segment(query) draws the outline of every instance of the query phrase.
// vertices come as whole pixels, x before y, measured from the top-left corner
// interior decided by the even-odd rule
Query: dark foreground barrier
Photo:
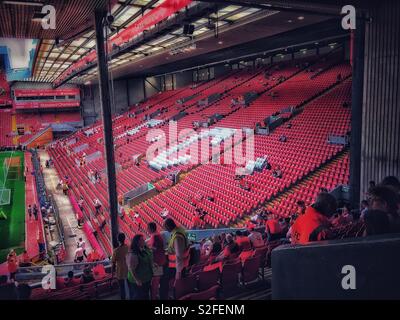
[[[272,251],[272,299],[400,299],[400,233],[391,235],[334,241],[330,241],[302,246],[284,245]]]

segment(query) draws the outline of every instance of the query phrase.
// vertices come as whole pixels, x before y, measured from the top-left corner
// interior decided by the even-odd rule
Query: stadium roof
[[[110,69],[117,74],[126,74],[131,67],[137,68],[154,67],[154,61],[170,62],[214,51],[226,47],[276,34],[326,20],[331,16],[317,13],[299,13],[294,10],[280,9],[263,4],[250,4],[245,1],[189,1],[188,5],[164,21],[144,32],[133,42],[111,55]],[[39,6],[33,4],[44,4],[38,0],[24,1],[25,5],[17,5],[12,1],[3,1],[0,5],[0,37],[28,38],[39,39],[31,77],[24,80],[42,82],[67,81],[84,83],[96,79],[97,75],[96,63],[88,64],[87,68],[71,74],[64,80],[66,71],[71,69],[72,65],[86,56],[95,49],[95,33],[93,29],[93,13],[95,9],[107,6],[108,1],[104,0],[89,1],[73,0],[46,1],[46,4],[54,4],[57,12],[57,30],[43,30],[39,23],[32,22],[33,15]],[[141,19],[144,15],[168,0],[113,0],[111,12],[114,18],[109,34],[109,38],[119,34]],[[184,35],[183,24],[194,24],[193,36]],[[243,32],[241,38],[237,36],[239,31]],[[216,42],[217,31],[219,38]]]

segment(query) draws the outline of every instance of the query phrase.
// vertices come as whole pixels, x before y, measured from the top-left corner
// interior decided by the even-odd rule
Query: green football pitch
[[[8,218],[5,220],[0,220],[0,263],[4,262],[8,253],[11,248],[15,249],[18,254],[22,252],[24,248],[25,236],[25,196],[24,167],[24,156],[23,152],[16,151],[14,152],[0,152],[0,194],[3,187],[10,190],[10,204],[0,206],[0,211],[2,210]],[[13,170],[5,168],[4,159],[9,158],[10,157],[20,157],[20,173],[18,177]]]

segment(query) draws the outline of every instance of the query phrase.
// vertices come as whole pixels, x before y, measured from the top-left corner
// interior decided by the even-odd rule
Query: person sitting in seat
[[[78,278],[77,280],[74,276],[74,272],[73,271],[69,271],[66,278],[62,280],[64,281],[62,282],[61,282],[64,287],[72,287],[79,284],[80,282]],[[58,289],[58,286],[57,287]]]
[[[236,242],[238,245],[240,249],[240,251],[247,251],[251,249],[251,244],[250,240],[247,235],[245,235],[242,231],[238,230],[236,232]]]
[[[32,265],[31,260],[27,251],[25,249],[22,255],[21,260],[19,264],[20,267],[28,267]]]
[[[213,191],[215,190],[211,191],[211,194],[208,196],[208,200],[212,202],[214,202],[215,198],[215,191]]]
[[[86,284],[95,281],[95,279],[92,270],[89,268],[85,268],[81,277],[81,281],[79,281],[83,284]]]
[[[96,198],[94,202],[94,206],[96,211],[96,215],[100,213],[101,206],[102,206],[99,200],[99,199]]]
[[[78,202],[78,206],[79,208],[82,212],[84,211],[84,207],[83,204],[84,206],[84,201],[83,196],[81,196]]]
[[[94,262],[99,261],[101,257],[100,256],[96,249],[94,247],[93,250],[88,254],[87,259],[88,262]]]
[[[279,166],[273,171],[273,177],[278,178],[282,178],[282,172]]]
[[[69,187],[67,182],[64,182],[62,186],[63,193],[64,195],[68,195],[68,193]]]
[[[161,212],[160,215],[163,219],[164,219],[168,218],[169,214],[169,210],[168,209],[164,207]]]
[[[282,238],[282,231],[281,226],[278,219],[272,214],[270,214],[267,219],[266,224],[265,222],[266,229],[265,227],[265,232],[267,236],[267,240],[270,241],[274,241],[279,239]]]
[[[250,233],[248,237],[253,248],[258,248],[264,246],[264,241],[261,233],[257,231],[255,231],[255,227],[253,227],[250,229]]]
[[[119,204],[117,205],[118,211],[118,215],[122,221],[123,220],[124,220],[126,212],[125,211],[124,207]]]
[[[287,142],[287,137],[285,135],[281,135],[279,139],[280,142]]]
[[[225,238],[226,244],[223,250],[219,256],[214,260],[217,261],[224,261],[231,260],[237,258],[240,253],[240,249],[238,245],[234,240],[233,236],[231,234],[227,234]]]
[[[314,241],[319,241],[333,238],[334,236],[331,230],[332,225],[329,220],[336,211],[337,205],[335,197],[328,193],[320,193],[317,197],[316,202],[311,206],[307,208],[305,214],[297,218],[292,227],[292,231],[291,240],[293,244],[305,244]]]
[[[94,265],[92,269],[93,275],[96,281],[97,280],[101,279],[105,277],[106,277],[107,274],[103,264],[99,263],[99,264]]]
[[[247,181],[242,178],[239,182],[239,186],[243,189],[247,191],[250,191],[250,187]]]

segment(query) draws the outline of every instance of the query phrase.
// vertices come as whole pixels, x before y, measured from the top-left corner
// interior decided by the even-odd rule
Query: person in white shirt
[[[84,250],[80,247],[78,247],[75,251],[75,262],[83,262],[84,258]]]
[[[99,200],[100,199],[95,199],[94,206],[96,210],[96,214],[99,214],[101,208],[101,204]]]
[[[85,241],[81,238],[79,238],[79,240],[77,244],[78,249],[79,248],[82,248],[83,250],[83,254],[85,257],[86,258],[87,258],[86,249],[86,245]]]
[[[264,246],[265,244],[261,233],[254,230],[254,228],[251,228],[251,231],[248,237],[251,243],[253,248],[258,248]]]
[[[161,216],[164,220],[165,219],[169,216],[169,212],[168,209],[164,208],[163,209],[161,212]]]
[[[258,223],[259,216],[258,215],[258,214],[255,215],[251,217],[250,216],[250,221],[254,223]]]

